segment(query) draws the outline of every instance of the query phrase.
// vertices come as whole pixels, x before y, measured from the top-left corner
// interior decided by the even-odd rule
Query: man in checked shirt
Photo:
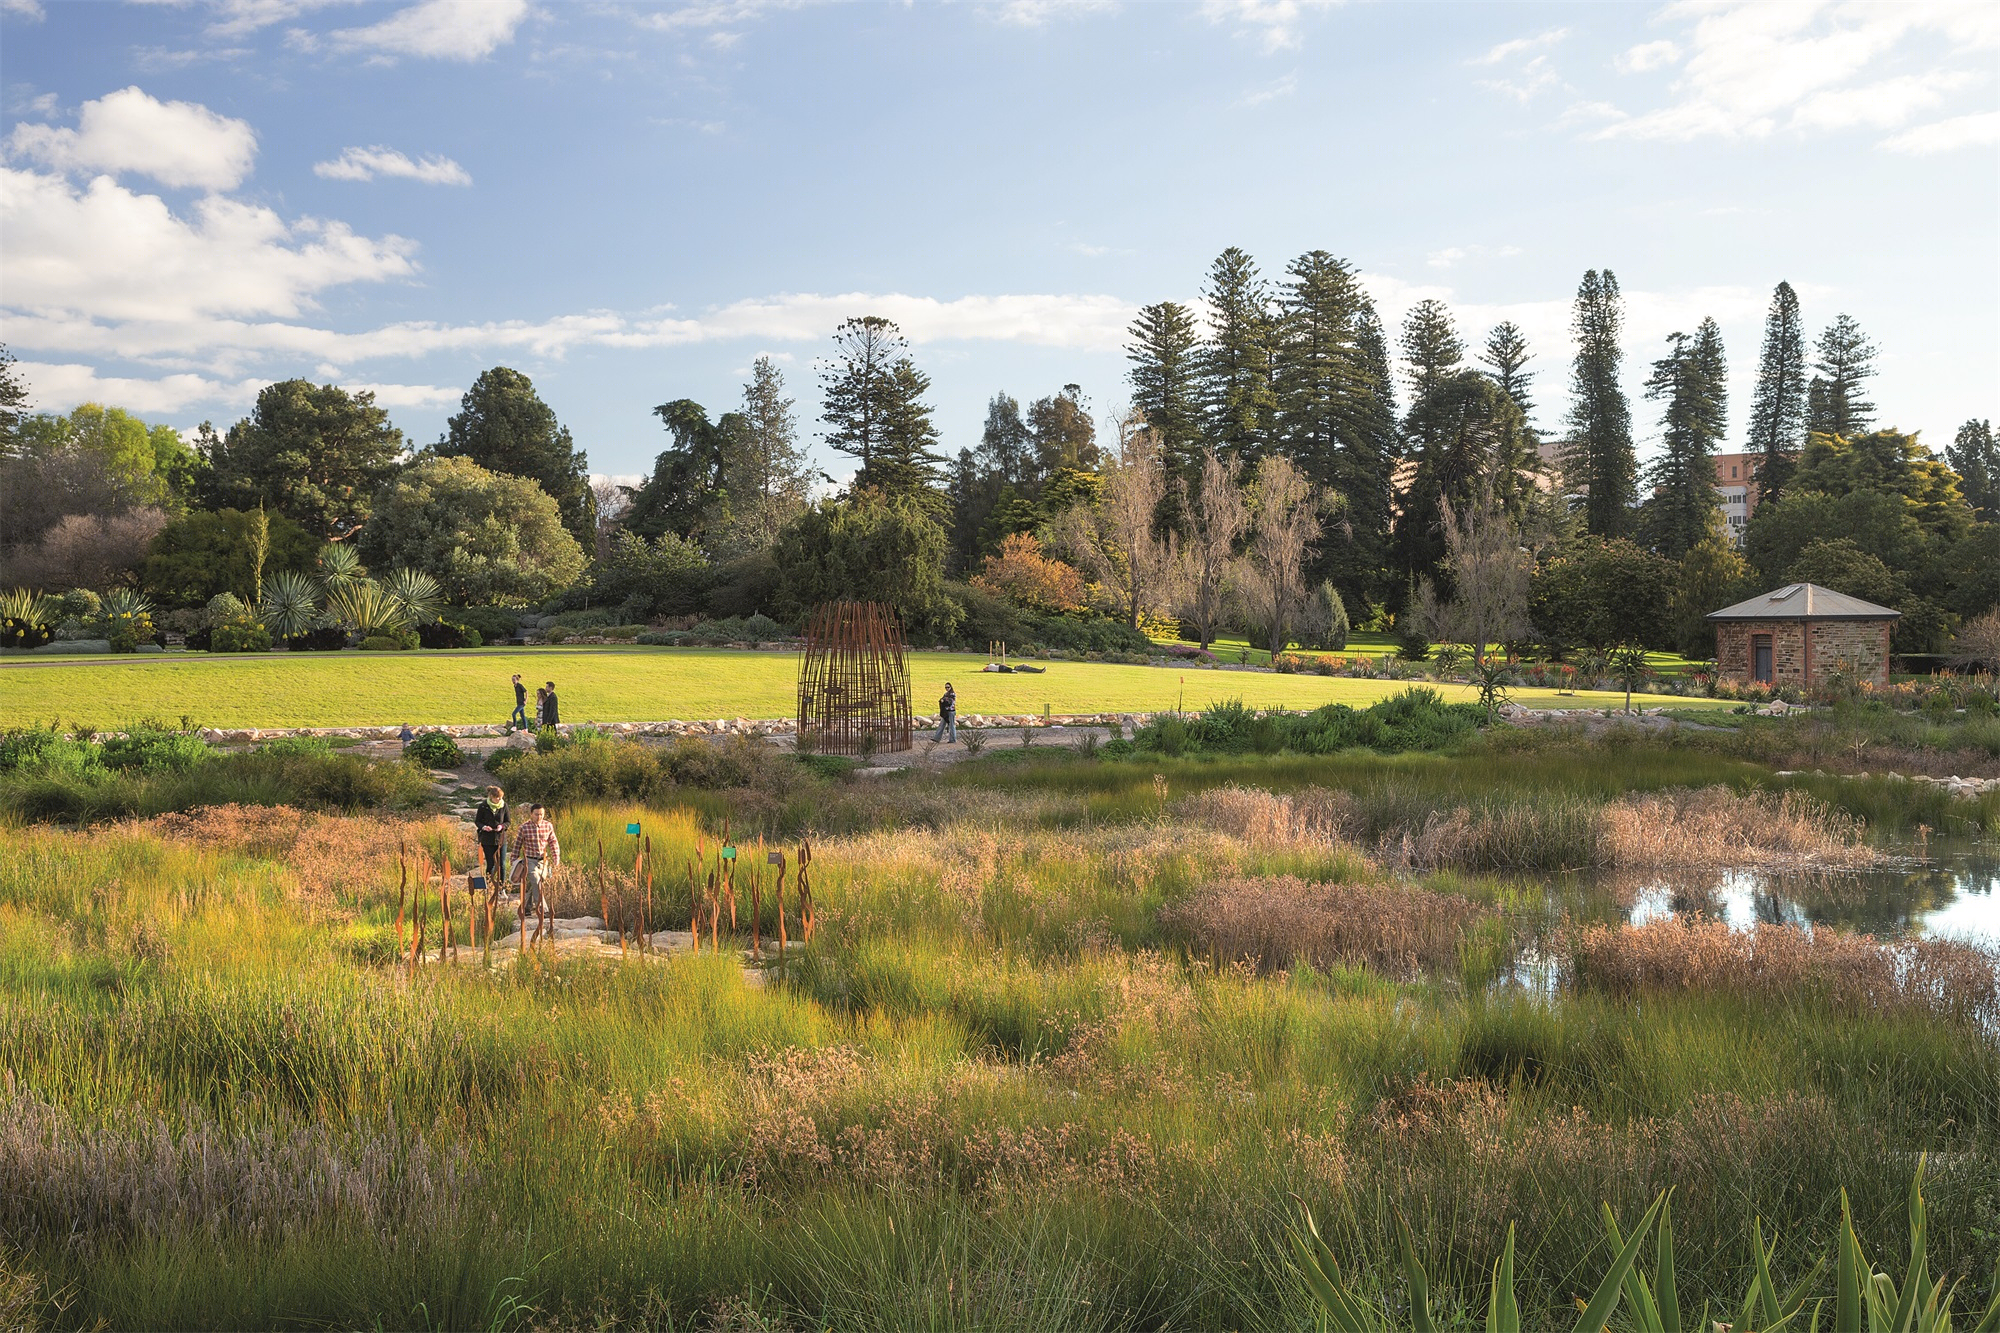
[[[544,806],[537,804],[530,808],[528,817],[515,835],[514,851],[521,869],[523,886],[520,914],[524,923],[533,912],[538,923],[545,905],[541,887],[548,876],[560,866],[561,852],[554,825],[547,819]]]

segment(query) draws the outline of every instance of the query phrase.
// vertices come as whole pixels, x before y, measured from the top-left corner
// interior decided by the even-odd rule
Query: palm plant
[[[325,604],[326,616],[366,637],[380,634],[401,635],[410,629],[409,612],[403,603],[386,589],[372,580],[360,579],[342,583],[329,591]]]
[[[1625,712],[1631,713],[1631,695],[1637,687],[1643,684],[1650,673],[1645,649],[1637,646],[1624,646],[1616,650],[1609,659],[1609,666],[1614,679],[1624,686],[1625,694]]]
[[[150,614],[153,608],[150,600],[136,590],[127,588],[114,588],[102,595],[100,613],[106,620],[126,617],[135,618]]]
[[[311,576],[297,571],[281,571],[267,580],[259,610],[260,617],[267,628],[281,637],[289,638],[304,634],[313,628],[319,619],[322,588]]]
[[[339,544],[329,544],[321,550],[318,560],[319,575],[322,585],[330,592],[338,588],[367,578],[367,571],[353,547]]]
[[[428,574],[399,567],[392,571],[384,583],[385,590],[404,610],[410,625],[428,624],[437,620],[444,604],[443,593],[437,581]]]
[[[26,627],[39,630],[56,623],[60,615],[56,601],[42,593],[24,588],[16,588],[0,594],[0,620],[15,621]]]

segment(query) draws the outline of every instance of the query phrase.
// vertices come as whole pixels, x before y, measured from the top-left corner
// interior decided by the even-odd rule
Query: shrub
[[[79,775],[103,771],[102,748],[85,740],[74,740],[50,726],[16,729],[0,734],[0,774],[48,775],[55,774]]]
[[[349,634],[344,628],[336,625],[328,625],[311,629],[302,634],[285,638],[285,645],[289,651],[338,651],[347,647]]]
[[[1133,738],[1137,750],[1172,755],[1184,753],[1274,753],[1284,750],[1308,754],[1329,754],[1356,747],[1389,752],[1442,750],[1473,736],[1484,719],[1484,711],[1475,704],[1446,704],[1433,688],[1414,687],[1360,711],[1341,704],[1328,704],[1310,713],[1273,713],[1260,716],[1236,701],[1214,704],[1190,722],[1168,714],[1138,729]]]
[[[142,722],[131,726],[123,737],[111,737],[102,743],[103,764],[111,770],[141,770],[148,773],[183,773],[216,757],[216,751],[196,734],[167,728],[159,724]]]
[[[358,646],[362,651],[405,651],[415,647],[414,641],[406,641],[405,637],[385,634],[378,634],[364,638]]]
[[[279,737],[258,745],[255,753],[275,757],[292,757],[329,755],[333,753],[331,742],[324,737],[306,736]]]
[[[459,624],[469,630],[477,632],[482,643],[492,643],[513,638],[517,633],[521,623],[521,613],[504,607],[477,606],[457,609],[454,613]]]
[[[269,631],[246,611],[239,611],[227,621],[213,628],[209,640],[209,651],[224,653],[266,652],[272,648],[272,637]]]
[[[791,758],[770,747],[742,739],[720,745],[685,737],[666,749],[656,749],[634,742],[609,740],[591,733],[580,740],[566,739],[534,753],[501,751],[519,756],[503,763],[511,799],[560,807],[591,800],[620,800],[651,803],[667,802],[676,788],[717,789],[758,788],[779,796],[796,786],[807,774]]]
[[[404,749],[404,756],[429,768],[442,769],[457,768],[465,762],[464,754],[453,738],[442,731],[427,731],[416,736]]]
[[[468,625],[439,620],[435,622],[418,626],[416,632],[420,647],[427,649],[455,649],[476,648],[482,646],[483,638],[479,632]]]

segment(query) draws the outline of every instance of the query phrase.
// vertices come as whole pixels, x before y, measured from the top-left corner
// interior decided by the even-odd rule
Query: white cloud
[[[1479,85],[1489,90],[1504,93],[1525,104],[1544,89],[1560,85],[1561,80],[1545,56],[1536,55],[1523,65],[1515,78],[1480,80]]]
[[[1623,73],[1643,73],[1675,63],[1680,59],[1680,50],[1671,40],[1659,40],[1635,45],[1614,59],[1614,65]]]
[[[1468,258],[1500,257],[1504,258],[1516,256],[1523,252],[1514,244],[1496,247],[1474,244],[1460,247],[1450,247],[1430,253],[1427,257],[1427,266],[1441,269],[1450,267]]]
[[[694,0],[667,9],[643,12],[636,20],[641,26],[658,31],[670,32],[710,30],[733,41],[738,34],[728,31],[759,20],[769,13],[800,8],[818,0]]]
[[[1253,107],[1291,96],[1295,93],[1298,81],[1296,73],[1292,73],[1244,94],[1239,100],[1238,105],[1246,107]]]
[[[120,321],[155,321],[171,325],[193,318],[220,316],[295,316],[311,305],[316,294],[331,286],[414,274],[413,243],[395,236],[372,239],[357,235],[343,223],[307,218],[288,223],[270,208],[212,194],[197,201],[186,215],[176,215],[158,195],[137,194],[101,175],[81,189],[61,177],[0,167],[0,234],[5,234],[8,253],[5,301],[10,310]]]
[[[256,155],[256,138],[249,125],[188,102],[160,102],[134,85],[83,104],[76,130],[43,124],[17,124],[9,140],[10,151],[63,171],[131,172],[146,175],[172,188],[189,186],[215,190],[233,189],[249,174]]]
[[[380,176],[412,179],[426,184],[471,185],[472,179],[462,166],[450,158],[433,155],[415,161],[400,151],[378,145],[369,147],[349,147],[336,159],[315,164],[312,171],[323,178],[353,181],[368,181]]]
[[[1892,128],[1970,82],[1975,75],[1952,64],[1971,52],[2000,46],[2000,7],[1932,2],[1885,5],[1835,4],[1814,0],[1783,4],[1679,0],[1662,11],[1662,18],[1693,22],[1683,44],[1689,52],[1668,105],[1622,118],[1596,132],[1598,138],[1646,138],[1681,141],[1704,137],[1763,138],[1782,131],[1830,130],[1862,125]],[[1856,81],[1898,54],[1926,65],[1923,73],[1869,82]],[[1626,52],[1627,60],[1660,42]],[[1978,65],[1981,78],[1988,73],[1989,61]],[[1928,49],[1911,49],[1928,38]]]
[[[219,16],[207,29],[211,36],[230,39],[246,36],[267,27],[301,17],[307,13],[336,3],[351,4],[359,0],[214,0],[214,7]]]
[[[1915,127],[1883,141],[1883,147],[1902,153],[1925,155],[1956,150],[1965,147],[2000,143],[2000,112],[1984,112],[1960,116]]]
[[[527,0],[423,0],[379,22],[362,28],[340,29],[328,34],[328,40],[338,49],[375,51],[388,56],[407,55],[427,58],[468,61],[479,59],[512,40],[515,30],[529,13]]]
[[[45,14],[43,6],[38,0],[0,0],[0,12],[5,14],[35,22],[43,21]]]
[[[270,380],[262,375],[227,381],[187,372],[151,378],[100,375],[91,365],[21,361],[17,366],[33,390],[38,409],[61,412],[84,402],[110,402],[142,415],[176,413],[198,404],[247,409]],[[373,391],[380,406],[396,408],[434,408],[457,405],[463,390],[438,386],[389,383],[348,383],[345,387],[354,392]]]
[[[1555,28],[1530,37],[1512,39],[1495,45],[1481,55],[1468,62],[1477,65],[1497,65],[1517,56],[1556,44],[1569,35],[1569,28]]]
[[[1230,24],[1239,33],[1255,37],[1267,54],[1298,47],[1301,43],[1300,20],[1309,10],[1329,8],[1342,0],[1202,0],[1201,12],[1211,23]]]

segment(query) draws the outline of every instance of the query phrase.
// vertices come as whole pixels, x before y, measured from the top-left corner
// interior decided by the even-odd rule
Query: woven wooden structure
[[[912,745],[912,710],[902,631],[894,612],[882,604],[841,601],[819,606],[807,621],[798,692],[798,734],[801,751],[844,755],[909,750]]]

